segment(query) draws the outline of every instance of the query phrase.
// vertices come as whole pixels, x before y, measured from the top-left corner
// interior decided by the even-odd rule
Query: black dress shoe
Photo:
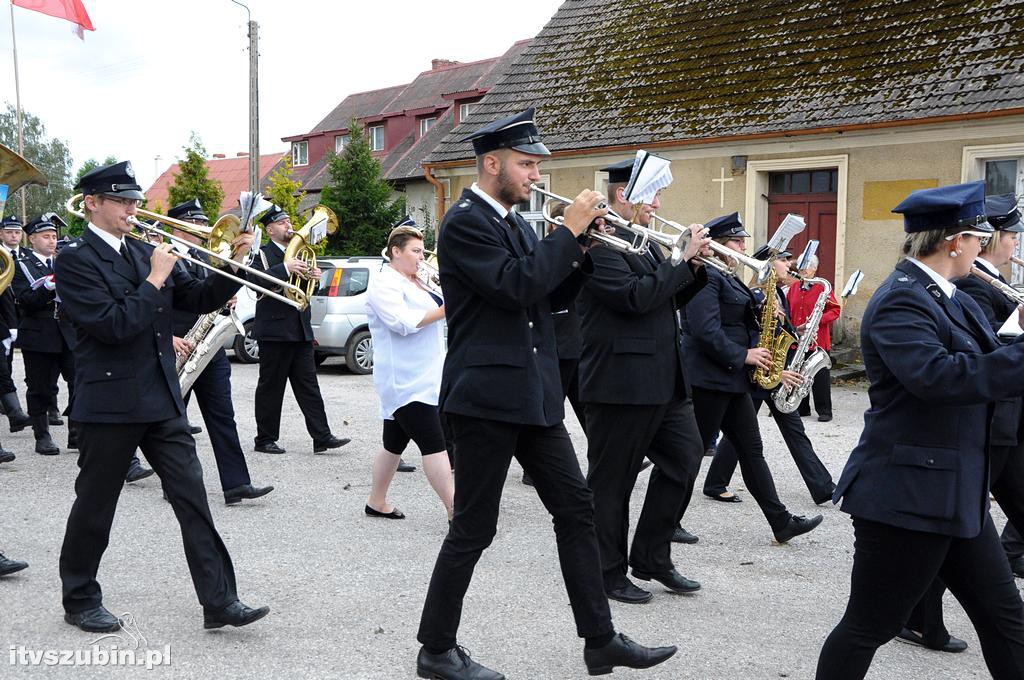
[[[833,418],[832,414],[820,414],[817,419],[820,422],[828,422],[832,420]]]
[[[17,411],[7,414],[10,432],[15,433],[23,430],[32,424],[32,419],[24,411],[19,408]]]
[[[816,505],[820,505],[832,501],[832,497],[836,487],[835,483],[830,483],[830,488],[826,492],[826,493],[815,496],[812,499]]]
[[[201,433],[203,431],[202,427],[194,425],[190,423],[188,425],[190,433],[193,435]]]
[[[466,650],[460,646],[456,646],[442,654],[435,654],[428,651],[425,647],[421,647],[417,657],[417,673],[418,677],[430,680],[505,680],[505,676],[482,665],[472,660]]]
[[[126,474],[125,483],[131,483],[136,482],[146,478],[154,474],[152,469],[144,467],[139,463],[135,462],[130,467]]]
[[[695,544],[699,541],[699,537],[691,533],[680,526],[677,526],[674,531],[671,541],[676,543],[691,544]]]
[[[532,479],[528,473],[524,471],[522,478],[522,484],[527,486],[534,487],[534,483]]]
[[[779,543],[784,543],[799,535],[807,533],[811,531],[821,523],[823,519],[822,515],[817,515],[809,519],[802,516],[791,515],[787,525],[774,534],[776,539]]]
[[[10,462],[16,459],[16,455],[12,452],[0,448],[0,463]]]
[[[624,578],[625,583],[614,588],[605,588],[606,597],[613,600],[629,604],[641,604],[649,602],[653,597],[652,593],[641,588]]]
[[[968,648],[968,644],[964,641],[950,635],[947,642],[941,647],[930,646],[924,641],[923,637],[914,631],[904,627],[897,635],[897,639],[906,643],[948,653],[959,653],[964,651]]]
[[[51,437],[48,433],[46,433],[36,438],[35,443],[35,452],[42,455],[58,455],[60,450],[53,441]]]
[[[6,576],[20,571],[25,569],[29,566],[26,562],[10,559],[1,554],[0,555],[0,576]]]
[[[313,452],[316,454],[325,452],[329,449],[339,448],[347,444],[351,441],[349,438],[339,438],[332,435],[332,436],[325,440],[319,441],[314,441],[313,448]]]
[[[286,449],[282,448],[275,442],[270,442],[265,444],[259,444],[255,445],[254,450],[257,452],[272,454],[282,454],[286,453]]]
[[[645,647],[633,641],[625,635],[618,632],[611,642],[599,649],[584,649],[584,659],[590,676],[610,674],[616,666],[640,669],[650,668],[665,661],[674,655],[677,650],[677,646],[657,647],[653,648]]]
[[[250,608],[237,600],[218,611],[204,609],[204,629],[211,629],[220,628],[228,625],[236,627],[244,626],[254,622],[266,616],[270,612],[270,607]]]
[[[270,493],[274,490],[274,486],[260,487],[255,487],[251,483],[229,489],[224,491],[225,503],[228,505],[239,503],[242,499],[255,499]]]
[[[60,426],[64,425],[64,421],[61,417],[59,412],[55,410],[48,411],[48,421],[49,425],[54,426]]]
[[[69,430],[68,434],[67,443],[67,450],[75,450],[79,449],[78,444],[77,431],[73,430]]]
[[[399,472],[413,472],[416,470],[416,466],[412,464],[404,462],[404,459],[400,458],[399,463],[396,469]]]
[[[634,568],[631,573],[634,577],[644,581],[657,581],[673,592],[682,593],[691,593],[701,589],[701,585],[699,582],[689,579],[683,576],[674,568],[669,571],[658,574],[640,571]]]
[[[75,613],[65,613],[64,620],[68,623],[75,626],[84,631],[94,633],[112,632],[118,630],[123,626],[121,621],[102,606]]]
[[[1014,576],[1018,578],[1024,578],[1024,555],[1010,559],[1009,562]]]

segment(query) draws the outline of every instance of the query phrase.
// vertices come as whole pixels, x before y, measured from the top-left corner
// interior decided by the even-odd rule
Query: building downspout
[[[429,164],[424,164],[424,175],[426,180],[435,187],[436,200],[435,205],[435,218],[439,227],[445,212],[445,206],[446,198],[444,185],[432,174],[433,165]]]

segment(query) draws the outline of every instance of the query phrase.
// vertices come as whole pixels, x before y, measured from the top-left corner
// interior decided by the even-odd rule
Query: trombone
[[[133,216],[128,217],[127,222],[141,231],[128,232],[128,236],[144,241],[147,234],[156,234],[196,250],[216,261],[217,265],[173,251],[175,256],[250,288],[259,294],[269,296],[303,311],[308,305],[308,298],[302,290],[261,270],[232,260],[229,253],[224,255],[225,249],[230,250],[230,225],[233,221],[222,218],[212,227],[207,228],[152,212],[139,209],[137,213],[156,222],[165,224],[208,241],[209,248],[200,247],[186,239],[164,231],[156,226],[139,220]],[[295,295],[295,299],[221,269],[226,264],[242,270],[248,275],[264,279]],[[76,194],[66,201],[65,208],[68,213],[84,219],[84,213],[75,205],[85,198],[82,194]],[[236,224],[241,224],[237,217],[231,216]]]
[[[687,247],[689,239],[689,229],[675,222],[652,213],[651,220],[653,225],[659,225],[659,228],[651,229],[652,232],[668,238],[670,243],[654,240],[664,246],[671,249],[674,257],[677,250],[682,251]],[[770,260],[762,261],[735,251],[712,240],[708,245],[712,251],[747,267],[755,273],[757,283],[761,284],[768,278],[772,265]],[[735,266],[730,265],[721,259],[713,257],[696,256],[696,259],[704,264],[715,268],[727,275],[736,276]],[[680,236],[674,238],[659,230],[666,227],[678,231]]]

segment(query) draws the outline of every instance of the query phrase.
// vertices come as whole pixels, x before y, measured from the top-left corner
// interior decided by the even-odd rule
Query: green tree
[[[30,219],[44,212],[55,211],[63,214],[63,206],[71,194],[71,155],[67,143],[58,139],[50,139],[41,120],[31,113],[23,111],[23,127],[24,157],[36,166],[49,180],[48,187],[30,186],[9,197],[4,212],[21,216],[21,192],[26,194],[26,218]],[[17,110],[10,103],[6,103],[6,110],[0,113],[0,143],[15,151],[18,151],[17,132]]]
[[[174,206],[196,198],[213,224],[219,216],[225,193],[223,187],[219,180],[210,180],[206,159],[206,151],[197,135],[193,132],[190,138],[189,146],[184,147],[185,159],[179,159],[179,172],[173,176],[173,181],[168,190],[168,207]]]
[[[299,218],[299,207],[306,194],[300,191],[302,183],[293,178],[294,172],[290,155],[285,155],[281,166],[273,172],[269,178],[269,183],[267,187],[266,198],[286,211],[291,219],[293,225],[297,228],[301,225]]]
[[[382,165],[373,157],[362,129],[354,119],[349,126],[349,141],[341,155],[334,155],[329,162],[328,168],[330,179],[321,194],[321,202],[333,210],[339,219],[339,231],[328,238],[327,253],[347,256],[378,255],[385,245],[391,228],[401,219],[405,211],[405,198],[392,199],[392,188],[382,177]]]
[[[73,238],[79,236],[85,227],[85,223],[84,219],[71,215],[64,210],[64,204],[62,203],[58,212],[68,225],[67,235]],[[74,185],[79,181],[84,174],[98,167],[117,163],[119,160],[112,156],[109,156],[101,162],[94,159],[89,159],[84,162],[75,175]]]

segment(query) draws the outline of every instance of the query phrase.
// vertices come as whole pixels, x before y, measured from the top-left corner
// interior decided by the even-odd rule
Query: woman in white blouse
[[[386,250],[390,262],[383,267],[381,273],[370,280],[366,307],[374,351],[374,383],[380,399],[383,423],[383,445],[374,460],[371,492],[365,508],[366,515],[402,520],[405,516],[398,508],[387,503],[386,496],[403,452],[411,439],[416,443],[423,457],[423,468],[429,482],[443,504],[450,520],[453,509],[454,483],[439,414],[438,401],[445,347],[442,325],[438,322],[445,318],[443,300],[429,291],[417,278],[418,265],[424,258],[423,235],[408,218],[391,231]]]

